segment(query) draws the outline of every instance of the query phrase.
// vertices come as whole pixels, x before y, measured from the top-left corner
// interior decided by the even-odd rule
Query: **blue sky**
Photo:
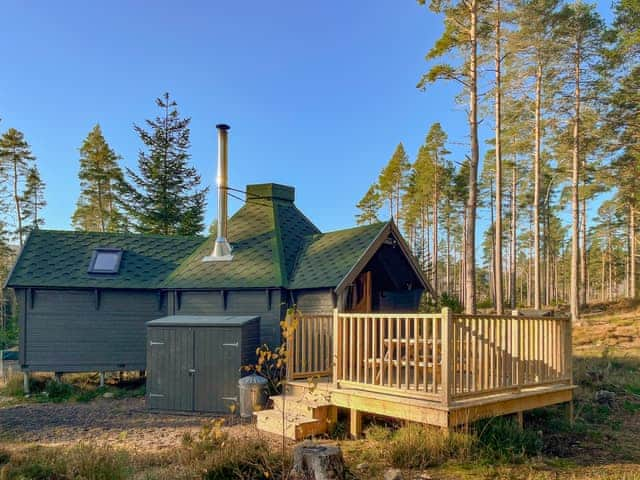
[[[123,157],[122,164],[134,168],[140,143],[132,128],[157,114],[153,100],[167,90],[177,100],[183,115],[192,117],[192,160],[208,185],[214,182],[216,155],[215,123],[230,123],[230,185],[239,189],[250,183],[277,182],[296,186],[297,204],[323,231],[354,225],[355,205],[386,163],[400,140],[413,157],[431,123],[440,121],[450,137],[454,160],[463,158],[467,132],[464,111],[454,103],[457,86],[440,83],[421,93],[414,87],[427,66],[423,57],[442,31],[441,19],[412,0],[334,1],[312,2],[287,0],[272,2],[177,2],[161,1],[113,2],[4,2],[0,41],[3,53],[0,63],[0,132],[12,127],[22,130],[31,144],[47,188],[46,228],[68,229],[78,195],[78,147],[95,123],[99,122],[109,143]],[[206,218],[208,224],[215,215],[215,192],[211,191]],[[598,6],[606,14],[608,2]],[[232,199],[231,208],[236,209],[240,203]]]

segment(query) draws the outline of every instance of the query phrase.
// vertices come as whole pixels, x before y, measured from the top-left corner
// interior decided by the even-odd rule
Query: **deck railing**
[[[571,382],[571,321],[567,318],[507,316],[453,316],[447,308],[436,314],[333,313],[333,368],[334,382],[339,386],[434,400],[447,404],[454,400],[537,386]]]
[[[298,319],[298,324],[293,331],[290,339],[288,339],[289,361],[287,372],[289,379],[296,379],[330,375],[332,371],[332,356],[333,314],[302,314]]]

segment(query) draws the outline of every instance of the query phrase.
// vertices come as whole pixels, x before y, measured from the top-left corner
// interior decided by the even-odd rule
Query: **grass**
[[[20,373],[11,376],[0,390],[0,395],[10,398],[14,401],[45,402],[52,402],[56,403],[68,401],[88,402],[105,395],[118,399],[144,396],[145,392],[144,380],[139,377],[132,377],[119,381],[114,381],[104,386],[99,386],[99,380],[97,374],[67,374],[62,376],[62,381],[58,381],[49,375],[31,375],[30,380],[30,395],[26,396],[24,392],[23,377]]]
[[[289,450],[283,456],[280,449],[275,448],[264,439],[258,436],[250,438],[234,438],[221,428],[222,423],[216,421],[205,425],[196,436],[186,435],[180,446],[170,452],[160,454],[155,452],[131,451],[106,445],[81,443],[71,447],[55,447],[29,446],[11,451],[0,450],[0,480],[121,480],[133,478],[146,480],[171,478],[180,479],[226,480],[231,479],[283,479],[291,467]]]
[[[633,480],[640,479],[640,311],[637,304],[619,304],[612,306],[613,314],[605,312],[606,305],[596,306],[574,330],[574,382],[577,386],[574,405],[575,423],[567,422],[563,405],[525,412],[525,430],[520,430],[511,418],[495,418],[483,421],[448,436],[433,428],[411,424],[373,423],[366,428],[364,439],[353,441],[344,439],[348,430],[343,422],[337,422],[333,435],[342,447],[347,465],[354,478],[380,480],[389,467],[401,468],[409,480],[424,471],[435,480],[470,479],[501,479],[544,480],[558,479]],[[164,453],[122,450],[104,445],[79,445],[72,447],[36,447],[11,445],[11,451],[0,451],[0,479],[68,479],[75,478],[108,480],[122,478],[145,480],[166,479],[283,478],[291,462],[289,450],[284,453],[257,432],[247,438],[232,437],[223,431],[222,424],[207,424],[197,435],[186,435],[175,449]],[[107,392],[113,392],[115,396],[140,395],[140,384],[130,383],[119,389],[111,385],[101,390],[93,377],[65,376],[64,381],[72,386],[71,393],[64,387],[50,385],[45,379],[35,379],[40,392],[29,401],[35,401],[49,389],[45,401],[61,398],[71,401],[89,401]],[[4,393],[21,394],[22,377],[5,385]],[[614,394],[611,402],[596,401],[596,393],[604,389]]]

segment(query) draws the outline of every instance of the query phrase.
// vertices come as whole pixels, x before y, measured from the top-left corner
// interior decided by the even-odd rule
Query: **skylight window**
[[[118,273],[122,256],[122,250],[114,248],[98,248],[94,250],[89,267],[88,273],[98,273],[113,274]]]

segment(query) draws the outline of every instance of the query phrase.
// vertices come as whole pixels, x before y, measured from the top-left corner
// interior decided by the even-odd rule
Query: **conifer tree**
[[[22,210],[23,220],[22,222],[25,233],[41,227],[45,222],[41,211],[47,204],[44,196],[45,184],[42,180],[36,165],[28,169],[25,184],[25,189],[22,198]]]
[[[119,157],[107,143],[99,125],[95,125],[83,142],[80,148],[80,166],[79,175],[81,190],[75,211],[72,217],[72,222],[75,228],[84,231],[119,231],[123,229],[124,218],[118,206],[118,191],[123,181],[123,173],[118,163]]]
[[[123,183],[124,206],[128,214],[132,218],[136,230],[147,233],[191,235],[201,233],[204,228],[203,218],[204,214],[206,189],[200,187],[201,178],[194,167],[189,166],[190,130],[190,118],[181,118],[177,108],[177,103],[166,93],[155,101],[161,113],[155,119],[146,121],[147,129],[136,125],[135,129],[145,148],[139,153],[137,173],[127,167],[128,182]]]
[[[387,165],[384,167],[379,176],[378,183],[379,191],[382,196],[388,203],[391,217],[395,219],[396,223],[400,225],[401,198],[407,182],[407,173],[410,167],[409,158],[401,141],[398,145]]]
[[[464,303],[465,311],[472,314],[476,313],[476,274],[475,235],[477,215],[479,150],[478,133],[478,116],[479,53],[480,41],[486,33],[481,20],[485,12],[486,4],[480,0],[430,0],[429,8],[436,13],[443,14],[445,27],[444,31],[427,55],[428,61],[457,55],[461,58],[460,62],[435,64],[422,78],[418,84],[418,88],[423,89],[429,84],[439,80],[456,81],[461,84],[468,99],[468,118],[470,145],[468,168],[469,173],[464,248],[465,270],[465,299]],[[428,0],[417,0],[421,4],[425,4]]]
[[[14,128],[9,128],[0,138],[0,170],[4,176],[8,179],[11,184],[16,223],[16,228],[15,233],[19,241],[19,245],[22,247],[24,239],[23,220],[21,186],[23,185],[31,163],[35,158],[32,154],[29,144],[24,138],[24,134]]]
[[[376,184],[370,186],[365,194],[356,206],[361,211],[356,216],[356,221],[358,225],[372,224],[380,221],[378,213],[382,206],[383,201],[381,197]]]
[[[580,299],[579,271],[580,235],[580,203],[579,194],[584,158],[581,139],[583,135],[583,110],[586,103],[595,101],[594,78],[595,64],[599,62],[603,47],[604,26],[593,5],[578,2],[565,6],[561,14],[563,21],[560,25],[558,37],[561,45],[566,68],[561,75],[567,93],[566,97],[570,98],[571,104],[568,108],[568,123],[572,126],[571,145],[571,182],[572,234],[570,302],[572,320],[577,320],[579,315]]]

